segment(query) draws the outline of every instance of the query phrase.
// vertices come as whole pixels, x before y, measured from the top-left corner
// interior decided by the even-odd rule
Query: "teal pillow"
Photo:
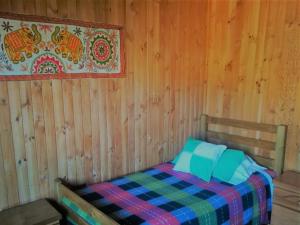
[[[193,155],[191,159],[191,174],[195,175],[199,177],[208,182],[210,181],[213,168],[214,168],[214,164],[213,160],[208,160],[207,158],[198,156],[197,155]]]
[[[189,137],[186,142],[182,150],[177,154],[175,158],[172,162],[172,163],[176,164],[181,153],[184,152],[192,152],[196,149],[195,148],[203,141],[195,139],[191,137]]]
[[[243,151],[231,149],[227,149],[222,155],[217,163],[217,164],[213,172],[213,177],[215,177],[221,180],[222,181],[229,182],[233,176],[238,167],[239,167],[245,158],[245,155]]]
[[[221,156],[226,147],[225,145],[217,145],[202,141],[202,142],[195,147],[193,151],[182,151],[178,158],[178,159],[174,167],[174,170],[183,172],[190,173],[208,182],[210,181],[212,173],[215,167],[217,162]]]

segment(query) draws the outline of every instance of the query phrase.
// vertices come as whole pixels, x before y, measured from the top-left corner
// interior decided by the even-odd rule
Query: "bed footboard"
[[[66,211],[68,217],[75,222],[80,225],[87,225],[91,224],[89,223],[75,212],[72,208],[67,205],[69,204],[64,204],[65,201],[69,202],[74,206],[82,211],[92,218],[94,222],[98,223],[100,225],[118,225],[118,223],[109,217],[92,205],[83,199],[63,184],[61,180],[60,179],[56,179],[57,193],[57,199],[59,203],[63,206]]]

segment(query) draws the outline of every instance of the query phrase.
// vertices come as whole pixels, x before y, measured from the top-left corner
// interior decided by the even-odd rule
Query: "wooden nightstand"
[[[0,212],[0,224],[7,225],[59,225],[59,222],[61,218],[61,214],[57,212],[55,208],[52,207],[46,200],[42,199],[43,200],[39,200],[5,210]]]
[[[287,171],[274,180],[275,186],[274,201],[272,217],[272,225],[282,225],[286,224],[291,225],[300,225],[300,173],[295,171]]]

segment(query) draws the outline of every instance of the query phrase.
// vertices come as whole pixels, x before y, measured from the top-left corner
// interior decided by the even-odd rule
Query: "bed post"
[[[208,127],[208,116],[206,114],[202,114],[200,120],[200,137],[202,140],[206,140],[206,134]]]
[[[62,183],[62,181],[58,178],[55,179],[56,187],[56,198],[59,203],[61,199],[61,192],[60,187]]]
[[[274,169],[277,173],[279,175],[282,173],[284,165],[284,153],[285,149],[286,135],[287,127],[284,125],[279,125],[277,126],[276,137],[275,152],[275,156]]]

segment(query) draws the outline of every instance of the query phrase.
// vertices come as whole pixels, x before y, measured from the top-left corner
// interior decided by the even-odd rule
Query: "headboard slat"
[[[239,143],[247,146],[263,148],[263,149],[274,150],[275,148],[275,142],[273,142],[265,140],[252,138],[229,134],[221,132],[217,132],[208,130],[207,133],[207,137],[212,138],[225,139],[232,142],[237,143]]]
[[[275,152],[273,151],[267,151],[270,152],[268,155],[267,153],[268,157],[262,154],[261,155],[262,151],[255,151],[255,149],[253,147],[245,145],[240,143],[229,141],[225,139],[213,138],[208,136],[206,140],[212,143],[219,144],[224,144],[229,148],[234,149],[238,149],[242,150],[246,153],[252,156],[257,156],[272,159],[272,160],[274,159],[271,153],[272,152]]]
[[[208,123],[213,124],[223,125],[228,126],[246,129],[262,131],[265,132],[276,133],[277,129],[276,125],[261,123],[252,122],[239,120],[223,118],[213,117],[208,117]]]

